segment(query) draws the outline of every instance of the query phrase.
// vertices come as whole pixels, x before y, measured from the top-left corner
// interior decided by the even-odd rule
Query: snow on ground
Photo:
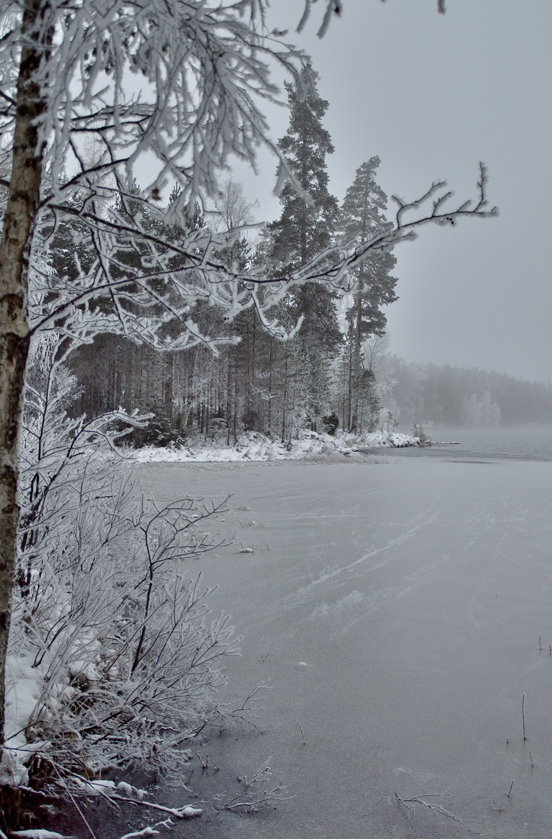
[[[167,448],[145,447],[133,453],[138,462],[220,462],[241,461],[294,460],[324,456],[359,456],[359,449],[367,448],[420,446],[420,438],[411,435],[394,432],[378,431],[359,435],[344,433],[334,436],[327,434],[308,431],[303,431],[298,438],[285,443],[273,440],[263,434],[249,431],[242,434],[235,445],[228,446],[219,441],[206,441],[201,437],[186,446]]]
[[[25,784],[28,779],[25,764],[34,750],[41,747],[42,743],[36,742],[31,744],[27,743],[26,732],[33,712],[42,692],[45,674],[41,668],[33,667],[33,658],[26,649],[17,655],[9,655],[6,662],[6,683],[5,722],[6,744],[0,765],[0,783],[14,785]]]

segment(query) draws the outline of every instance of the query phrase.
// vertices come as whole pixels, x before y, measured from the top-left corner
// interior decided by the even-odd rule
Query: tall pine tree
[[[373,395],[373,375],[365,366],[362,348],[363,341],[372,334],[382,335],[386,325],[386,317],[381,307],[396,300],[395,287],[397,279],[390,274],[396,263],[396,258],[388,251],[373,253],[354,270],[356,284],[352,304],[346,312],[348,328],[344,358],[347,368],[347,395],[344,425],[359,432],[363,417],[372,415],[377,408]],[[375,174],[381,160],[375,155],[357,169],[354,182],[347,191],[342,205],[340,219],[340,231],[343,241],[354,239],[358,242],[365,242],[390,226],[384,214],[387,204],[387,196],[376,181]]]
[[[316,88],[317,75],[310,67],[303,70],[300,87],[286,84],[290,109],[290,126],[278,144],[300,186],[310,197],[309,203],[287,181],[280,195],[282,210],[280,218],[267,226],[269,245],[267,249],[273,274],[286,272],[303,266],[318,253],[331,246],[339,215],[338,200],[329,192],[326,156],[334,151],[329,133],[321,124],[329,103],[319,97]],[[334,354],[342,341],[342,334],[339,328],[334,295],[327,287],[317,283],[305,285],[287,299],[286,314],[292,322],[303,316],[301,329],[295,341],[298,352],[286,347],[284,364],[294,396],[295,412],[302,400],[307,421],[314,428],[318,427],[320,414],[327,409],[328,391],[327,358]]]

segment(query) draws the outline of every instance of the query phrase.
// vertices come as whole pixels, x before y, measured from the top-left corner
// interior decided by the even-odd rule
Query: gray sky
[[[380,156],[379,182],[386,192],[410,199],[419,197],[434,180],[446,178],[457,199],[476,197],[477,162],[482,159],[490,168],[489,200],[500,208],[499,219],[467,220],[454,229],[424,229],[417,241],[396,248],[399,301],[387,309],[393,351],[408,360],[480,367],[531,379],[552,380],[552,287],[550,261],[549,204],[552,182],[552,112],[550,90],[552,78],[552,3],[548,0],[447,0],[447,15],[437,15],[435,0],[345,0],[343,13],[321,41],[314,37],[323,7],[318,3],[303,36],[291,32],[287,39],[309,52],[320,75],[319,93],[330,102],[325,121],[336,150],[328,160],[332,191],[341,201],[360,164],[375,154]],[[261,174],[255,179],[239,166],[234,177],[244,181],[249,198],[259,198],[258,219],[277,218],[281,205],[270,193],[274,183],[275,161],[267,153],[259,158]],[[274,25],[295,29],[302,3],[273,0]],[[285,110],[268,110],[275,139],[285,132],[288,122]]]

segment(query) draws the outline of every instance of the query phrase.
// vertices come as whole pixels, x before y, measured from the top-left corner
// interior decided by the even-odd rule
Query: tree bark
[[[43,151],[40,145],[40,118],[47,106],[39,88],[33,79],[41,61],[48,57],[44,50],[51,43],[52,33],[46,26],[39,28],[34,25],[48,12],[43,0],[27,0],[21,30],[23,38],[31,43],[22,49],[17,87],[11,178],[0,249],[0,744],[4,745],[5,701],[5,668],[13,589],[16,569],[19,514],[19,442],[26,364],[29,346],[29,330],[27,312],[27,290],[32,237],[38,213]]]

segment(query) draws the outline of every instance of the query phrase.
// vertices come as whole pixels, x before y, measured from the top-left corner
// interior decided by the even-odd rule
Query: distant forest
[[[453,367],[449,365],[423,364],[408,363],[396,356],[388,356],[380,366],[380,388],[383,403],[404,430],[407,425],[430,423],[454,426],[489,427],[501,425],[552,424],[552,387],[551,383],[532,382],[515,378],[508,375],[471,368]]]

